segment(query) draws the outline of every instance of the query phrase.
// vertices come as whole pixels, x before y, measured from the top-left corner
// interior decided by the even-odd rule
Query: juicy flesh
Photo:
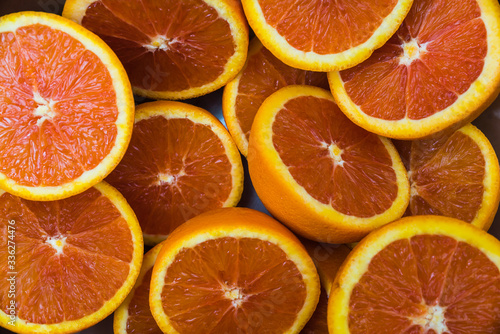
[[[206,125],[196,123],[186,118],[167,119],[160,115],[136,122],[129,147],[122,161],[106,180],[121,192],[134,210],[145,234],[166,236],[178,226],[189,219],[204,212],[222,207],[232,191],[232,167],[220,138]]]
[[[1,108],[0,121],[0,172],[21,185],[37,187],[44,186],[58,186],[76,179],[86,171],[94,169],[109,153],[114,145],[117,134],[116,123],[118,112],[116,104],[116,96],[109,72],[97,56],[89,51],[78,41],[65,33],[40,24],[35,24],[19,28],[14,32],[0,32],[0,103]]]
[[[140,285],[136,289],[128,307],[128,316],[126,326],[126,334],[162,334],[162,332],[156,323],[150,310],[149,301],[150,284],[153,267],[151,267],[146,273]]]
[[[477,143],[471,137],[457,130],[456,132],[431,139],[414,141],[407,144],[395,142],[396,146],[404,159],[409,170],[410,181],[412,190],[409,210],[412,215],[440,215],[452,217],[469,222],[473,220],[481,207],[484,193],[484,180],[486,173],[485,159]]]
[[[350,121],[332,101],[314,97],[300,97],[288,101],[277,114],[272,127],[274,147],[295,180],[314,198],[324,204],[330,205],[336,210],[344,214],[360,217],[371,217],[384,212],[390,207],[397,196],[398,188],[392,160],[385,146],[379,137],[364,130]]]
[[[296,69],[286,65],[279,60],[270,52],[266,48],[262,47],[257,53],[249,56],[246,66],[242,73],[238,86],[238,93],[235,104],[235,113],[239,124],[248,142],[252,123],[259,108],[266,98],[279,89],[289,85],[306,85],[317,86],[325,89],[329,89],[327,77],[325,73],[306,71]]]
[[[453,1],[441,0],[415,0],[412,9],[396,34],[381,48],[375,51],[369,59],[354,68],[340,72],[346,92],[355,104],[367,115],[386,120],[399,120],[403,119],[420,120],[431,116],[445,109],[457,101],[458,97],[466,92],[483,71],[484,60],[488,52],[486,27],[480,16],[481,12],[476,0]]]
[[[300,272],[295,265],[277,245],[259,239],[226,237],[202,242],[194,247],[181,250],[167,270],[164,287],[162,292],[163,310],[169,318],[172,325],[179,333],[200,334],[237,333],[282,333],[291,327],[304,304],[306,296],[306,288]],[[238,291],[229,297],[227,291]]]
[[[133,86],[151,91],[180,91],[195,87],[199,87],[212,82],[222,74],[228,59],[232,57],[235,51],[235,46],[228,22],[221,18],[216,10],[201,0],[180,1],[176,0],[155,0],[151,1],[131,0],[124,6],[122,0],[98,0],[88,7],[82,21],[82,25],[100,36],[117,54],[127,71]]]
[[[414,237],[393,242],[373,257],[366,272],[354,288],[350,298],[349,328],[351,333],[410,334],[449,334],[462,333],[473,334],[498,333],[500,329],[500,272],[494,263],[480,250],[470,245],[442,235],[420,235]]]
[[[311,1],[295,0],[284,0],[278,2],[274,0],[258,0],[266,22],[277,30],[280,35],[284,37],[291,46],[301,51],[307,52],[311,51],[320,54],[332,54],[339,53],[359,45],[367,41],[380,26],[383,21],[392,11],[397,4],[398,0],[341,0],[333,1],[315,0]]]
[[[127,223],[113,204],[97,190],[92,188],[81,194],[64,200],[49,202],[33,202],[21,199],[6,193],[0,196],[0,239],[5,246],[10,239],[8,232],[9,221],[14,221],[16,255],[14,268],[8,268],[7,246],[0,249],[0,309],[9,315],[8,307],[11,300],[8,296],[9,284],[7,280],[9,272],[16,272],[16,292],[17,314],[19,318],[29,322],[41,324],[51,324],[80,319],[99,310],[105,302],[112,298],[128,277],[133,254],[133,245],[132,236]]]

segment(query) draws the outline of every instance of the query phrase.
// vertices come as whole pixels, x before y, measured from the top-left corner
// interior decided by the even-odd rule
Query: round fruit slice
[[[245,62],[248,45],[248,28],[239,2],[235,0],[175,0],[153,1],[129,0],[126,5],[120,0],[67,0],[62,15],[71,19],[99,35],[116,53],[124,65],[136,94],[152,98],[173,99],[185,99],[207,94],[223,86],[238,74]]]
[[[474,0],[454,1],[432,0],[415,0],[413,7],[397,33],[381,48],[375,51],[369,59],[354,68],[340,72],[329,73],[329,80],[334,97],[342,110],[352,121],[371,132],[397,139],[419,139],[454,125],[456,129],[475,118],[494,101],[500,90],[500,47],[500,6],[496,0]]]
[[[163,333],[158,326],[151,313],[149,303],[150,282],[154,264],[163,244],[161,243],[156,246],[144,255],[144,259],[141,270],[134,287],[126,299],[114,313],[114,334],[161,334]]]
[[[406,218],[377,230],[361,241],[351,253],[337,276],[329,301],[328,310],[328,324],[330,333],[348,334],[375,333],[407,334],[414,333],[438,334],[459,333],[499,333],[500,327],[500,242],[492,236],[470,224],[452,218],[437,216],[418,216]]]
[[[222,108],[225,121],[230,132],[241,153],[246,157],[248,153],[248,140],[253,120],[260,106],[264,100],[274,92],[283,87],[296,84],[310,85],[328,89],[328,81],[325,73],[313,72],[296,69],[284,64],[268,51],[256,37],[250,43],[248,58],[244,68],[237,77],[227,84],[224,91]]]
[[[352,249],[345,245],[319,243],[305,239],[302,239],[301,241],[314,262],[318,272],[322,286],[329,297],[332,286],[338,271]]]
[[[130,139],[133,124],[134,106],[132,91],[126,74],[118,59],[105,43],[96,36],[80,26],[59,16],[37,12],[21,12],[0,18],[0,153],[0,188],[23,198],[35,200],[53,200],[65,198],[82,192],[103,179],[118,163],[124,154]]]
[[[166,333],[193,334],[244,333],[299,333],[314,312],[320,295],[320,282],[314,265],[301,243],[293,234],[269,216],[254,210],[242,208],[224,208],[199,215],[181,226],[170,235],[159,254],[152,273],[150,299],[151,311],[160,328]]]
[[[82,193],[64,200],[41,202],[28,201],[5,192],[0,193],[0,240],[3,245],[0,249],[0,325],[17,333],[71,333],[80,331],[100,321],[113,312],[127,296],[138,276],[143,255],[143,243],[140,227],[132,210],[123,197],[108,184],[102,182]]]
[[[468,124],[457,131],[449,133],[441,133],[428,139],[411,141],[398,141],[394,142],[408,170],[411,187],[410,205],[407,211],[408,215],[424,215],[428,214],[448,216],[468,222],[477,227],[488,230],[492,223],[498,208],[500,197],[500,169],[498,159],[492,146],[482,132],[472,125]]]
[[[134,131],[129,148],[121,162],[106,180],[120,191],[131,205],[138,217],[147,244],[155,244],[163,240],[178,226],[196,215],[216,208],[234,206],[239,202],[243,188],[243,169],[239,152],[230,135],[221,123],[209,111],[179,102],[152,102],[137,106]]]
[[[293,67],[314,71],[326,71],[339,70],[352,67],[367,59],[373,51],[383,45],[396,31],[411,7],[413,0],[347,0],[327,1],[319,0],[305,1],[287,0],[283,1],[267,0],[241,0],[249,23],[257,36],[272,53],[285,63]]]
[[[270,96],[262,105],[257,114],[251,131],[248,160],[250,175],[256,191],[266,208],[279,220],[304,237],[317,241],[331,243],[342,243],[358,241],[372,230],[401,217],[404,213],[409,201],[409,185],[406,171],[395,148],[389,140],[363,130],[350,121],[338,108],[329,92],[316,87],[306,86],[287,86]]]

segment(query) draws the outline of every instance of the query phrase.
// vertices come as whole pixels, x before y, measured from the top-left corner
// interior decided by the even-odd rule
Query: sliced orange
[[[412,9],[396,34],[381,48],[375,51],[370,58],[356,67],[340,72],[333,72],[329,74],[330,85],[336,101],[347,116],[358,125],[374,133],[398,139],[418,139],[454,125],[458,128],[476,117],[493,102],[500,90],[500,47],[500,4],[495,0],[469,0],[457,1],[435,0],[415,0]]]
[[[118,163],[124,154],[130,139],[133,124],[134,106],[132,91],[126,74],[117,57],[100,38],[72,22],[59,16],[37,12],[22,12],[0,17],[0,106],[2,111],[0,115],[0,188],[23,198],[35,200],[53,200],[65,198],[84,191],[102,180]]]
[[[314,264],[302,245],[294,235],[275,220],[260,212],[244,208],[224,208],[199,215],[182,225],[172,233],[163,245],[155,264],[151,280],[150,303],[153,316],[163,332],[174,334],[264,333],[298,333],[310,318],[317,304],[320,293],[320,283]]]
[[[492,236],[470,224],[452,218],[437,216],[416,216],[406,218],[377,230],[361,241],[351,253],[339,273],[330,296],[328,308],[328,324],[330,333],[347,334],[383,333],[398,334],[422,333],[437,334],[465,333],[470,334],[499,333],[500,326],[500,242]]]
[[[142,228],[146,244],[155,244],[163,240],[178,226],[196,215],[216,208],[234,206],[238,203],[242,193],[244,173],[239,152],[226,129],[215,117],[206,110],[183,103],[162,101],[142,104],[137,107],[134,131],[129,148],[120,164],[106,179],[111,184],[121,191],[136,213]]]
[[[266,208],[279,220],[304,237],[317,241],[331,243],[342,243],[358,241],[372,230],[401,217],[409,203],[409,185],[405,169],[395,148],[389,140],[368,132],[352,123],[338,108],[329,92],[316,87],[306,86],[287,86],[267,98],[259,110],[253,124],[250,139],[248,160],[250,175],[256,191]]]
[[[114,334],[162,334],[162,332],[156,323],[150,310],[149,301],[150,282],[154,264],[163,243],[156,246],[145,254],[140,273],[134,287],[126,299],[114,313],[114,321],[113,326],[114,330]]]
[[[459,219],[486,230],[490,227],[497,211],[500,199],[500,169],[498,159],[492,146],[483,133],[473,125],[469,124],[456,131],[449,133],[441,133],[425,140],[405,141],[398,141],[394,142],[408,170],[411,187],[411,196],[408,214],[413,215],[442,215]]]
[[[125,298],[133,286],[139,272],[143,255],[143,243],[140,228],[133,211],[119,192],[103,182],[80,194],[63,200],[42,202],[28,201],[4,192],[0,193],[0,242],[4,246],[0,248],[0,325],[17,333],[73,333],[84,329],[102,320],[116,309]],[[13,277],[16,281],[7,281]]]
[[[226,124],[240,151],[246,157],[248,153],[248,140],[253,120],[262,102],[270,95],[277,90],[288,85],[299,84],[317,86],[323,88],[328,89],[328,81],[325,73],[305,71],[293,68],[283,63],[273,55],[270,51],[266,49],[258,39],[254,38],[250,44],[248,58],[245,66],[238,76],[227,84],[224,90],[222,109]]]
[[[367,59],[373,51],[383,45],[396,31],[411,7],[413,0],[342,0],[330,1],[316,0],[306,1],[286,0],[282,1],[268,0],[242,0],[243,7],[250,25],[263,44],[277,57],[285,63],[293,67],[315,71],[326,71],[339,70],[351,67]]]
[[[248,29],[239,0],[174,0],[154,1],[128,0],[125,6],[123,0],[66,0],[63,16],[71,19],[99,35],[116,53],[124,65],[136,94],[152,98],[171,99],[185,99],[207,94],[223,86],[238,74],[245,62],[248,45]]]
[[[352,249],[345,245],[319,243],[305,239],[301,239],[302,242],[316,266],[322,286],[326,292],[327,296],[329,296],[335,278],[339,269],[349,254]]]

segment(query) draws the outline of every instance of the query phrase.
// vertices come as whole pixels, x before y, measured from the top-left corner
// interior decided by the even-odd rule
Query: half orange
[[[243,208],[224,208],[199,215],[177,228],[163,244],[154,267],[151,281],[150,302],[152,313],[160,328],[166,333],[193,334],[246,333],[299,333],[314,312],[320,295],[320,283],[314,264],[297,238],[277,221],[260,212]]]
[[[428,139],[408,142],[400,141],[394,142],[408,170],[411,187],[411,199],[407,214],[414,215],[424,215],[429,214],[442,215],[459,219],[486,230],[490,227],[497,211],[500,199],[500,169],[498,159],[491,144],[482,132],[473,125],[469,124],[456,131],[437,134]]]
[[[452,218],[437,216],[418,216],[406,218],[377,230],[361,241],[351,253],[338,274],[331,293],[328,308],[328,324],[330,333],[347,334],[384,333],[397,334],[424,333],[428,334],[445,333],[499,333],[500,326],[500,242],[492,236],[470,224]]]
[[[248,28],[239,0],[176,0],[154,1],[128,0],[125,6],[123,0],[67,0],[62,15],[71,19],[99,35],[116,53],[124,65],[136,94],[152,98],[171,99],[185,99],[207,94],[223,86],[238,74],[245,62],[248,45]]]
[[[270,51],[266,49],[258,39],[254,38],[250,44],[247,62],[245,66],[238,76],[227,84],[224,90],[222,108],[225,121],[230,132],[241,153],[246,157],[248,153],[248,141],[252,124],[255,116],[260,106],[267,97],[279,89],[288,85],[310,85],[328,89],[328,82],[326,74],[317,72],[305,71],[293,68],[285,64],[275,57]]]
[[[432,0],[415,0],[413,7],[398,31],[383,47],[375,51],[369,59],[354,68],[329,74],[330,85],[334,96],[341,109],[353,122],[366,129],[377,134],[398,139],[418,139],[452,126],[456,129],[472,120],[494,101],[500,90],[500,21],[500,6],[497,0],[472,0],[454,1]]]
[[[178,226],[194,216],[216,208],[234,206],[239,202],[243,188],[243,169],[239,152],[230,135],[221,123],[206,110],[183,103],[162,101],[142,104],[137,107],[134,131],[129,148],[121,162],[106,180],[120,191],[125,196],[137,215],[143,231],[146,244],[155,244],[163,240]]]
[[[125,298],[133,286],[139,272],[143,255],[143,243],[140,228],[134,213],[120,193],[106,183],[102,182],[80,194],[63,200],[43,202],[28,201],[4,192],[0,194],[0,249],[0,325],[16,333],[74,333],[89,327],[102,320],[116,309]]]
[[[325,71],[339,70],[351,67],[367,59],[373,51],[383,45],[396,31],[411,7],[413,0],[339,0],[333,1],[313,0],[307,1],[285,0],[281,1],[269,0],[241,0],[250,25],[263,44],[277,57],[285,63],[293,67],[315,71]]]
[[[331,243],[342,243],[358,241],[372,230],[401,217],[409,203],[409,185],[406,171],[397,151],[389,140],[368,132],[352,123],[338,108],[329,92],[316,87],[306,86],[286,86],[266,99],[259,110],[253,124],[250,139],[248,161],[250,174],[255,190],[268,210],[279,220],[304,237],[317,241]]]
[[[134,103],[129,81],[121,63],[108,46],[98,37],[75,23],[56,15],[37,12],[23,12],[0,17],[0,106],[2,111],[0,115],[0,187],[14,195],[33,200],[56,200],[80,193],[102,180],[118,163],[124,154],[129,142],[133,125]]]

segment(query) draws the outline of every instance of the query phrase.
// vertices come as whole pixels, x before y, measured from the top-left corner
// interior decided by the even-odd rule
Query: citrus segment
[[[218,120],[207,111],[202,109],[178,102],[153,102],[137,106],[135,126],[130,145],[122,161],[106,180],[122,192],[136,213],[142,228],[147,243],[154,244],[162,240],[178,226],[187,220],[201,213],[217,208],[236,205],[240,199],[243,187],[243,172],[240,155],[228,132]]]
[[[319,280],[314,265],[301,244],[288,230],[266,215],[249,209],[235,208],[226,208],[199,215],[175,230],[163,245],[154,267],[150,295],[150,302],[153,315],[162,330],[173,333],[235,333],[239,331],[258,332],[265,330],[275,333],[298,333],[312,315],[320,294]]]
[[[271,95],[262,105],[255,119],[250,138],[249,157],[249,169],[255,189],[266,207],[272,214],[299,234],[317,241],[336,243],[357,241],[373,229],[400,217],[408,204],[409,186],[404,167],[393,145],[386,139],[370,133],[353,124],[338,108],[329,93],[319,88],[304,86],[288,86]]]
[[[125,7],[119,0],[72,0],[66,2],[63,15],[81,24],[101,37],[116,53],[124,65],[136,93],[153,98],[185,99],[209,93],[221,87],[238,73],[243,65],[246,57],[248,44],[248,30],[239,2],[232,0],[217,1],[209,0],[157,1],[144,2],[139,0],[129,1]]]
[[[6,246],[0,252],[3,265],[0,304],[0,323],[7,329],[20,333],[64,333],[78,331],[90,326],[105,318],[119,305],[131,288],[138,274],[142,256],[142,236],[135,216],[123,197],[115,189],[104,183],[100,183],[81,194],[63,200],[46,202],[31,202],[4,192],[0,196],[2,241],[4,245],[15,245],[15,255],[8,254]],[[16,302],[15,317],[13,325],[9,307],[12,301]],[[13,295],[8,291],[13,289],[6,279],[15,275],[15,290]]]
[[[114,334],[159,334],[163,333],[156,323],[151,313],[149,305],[149,296],[151,276],[156,259],[159,252],[163,244],[159,244],[144,255],[144,259],[141,270],[134,287],[126,299],[114,313]]]
[[[497,309],[500,305],[500,275],[499,266],[500,244],[497,239],[470,225],[455,219],[436,216],[407,217],[372,233],[353,250],[337,277],[328,307],[329,331],[339,333],[494,333],[500,329]]]
[[[121,159],[130,138],[133,114],[133,103],[132,92],[123,68],[114,54],[99,38],[74,23],[55,15],[43,13],[25,12],[5,16],[0,21],[0,52],[2,59],[0,63],[0,104],[3,110],[0,119],[0,187],[23,198],[39,200],[49,200],[65,198],[83,191],[102,180]]]
[[[486,108],[497,97],[500,87],[500,72],[496,65],[500,57],[500,49],[492,46],[500,43],[500,7],[496,1],[484,0],[470,0],[452,3],[440,0],[425,1],[416,0],[407,17],[398,31],[384,46],[374,52],[369,59],[355,67],[344,71],[329,73],[329,79],[333,94],[342,110],[357,124],[370,131],[383,135],[400,139],[411,139],[420,138],[444,129],[454,124],[470,121]]]
[[[431,214],[448,216],[468,222],[480,228],[487,230],[490,226],[497,210],[500,197],[500,169],[494,149],[481,131],[469,124],[454,132],[448,132],[436,135],[431,138],[409,142],[395,141],[396,146],[406,164],[409,174],[411,189],[411,197],[408,213],[412,215],[420,215]]]
[[[312,1],[299,1],[293,0],[277,2],[269,0],[243,0],[242,3],[249,23],[263,44],[281,60],[291,66],[307,70],[322,71],[340,70],[351,67],[367,59],[374,50],[384,44],[397,29],[410,9],[412,0],[354,1],[346,1],[326,2],[318,0]]]
[[[255,116],[260,106],[268,96],[277,90],[285,86],[299,84],[317,86],[323,88],[328,89],[328,83],[326,74],[324,73],[305,71],[293,68],[283,63],[264,47],[258,39],[254,38],[250,44],[249,51],[249,55],[245,66],[238,76],[226,85],[223,97],[223,112],[225,121],[231,134],[243,155],[248,155],[248,140],[252,124]]]

